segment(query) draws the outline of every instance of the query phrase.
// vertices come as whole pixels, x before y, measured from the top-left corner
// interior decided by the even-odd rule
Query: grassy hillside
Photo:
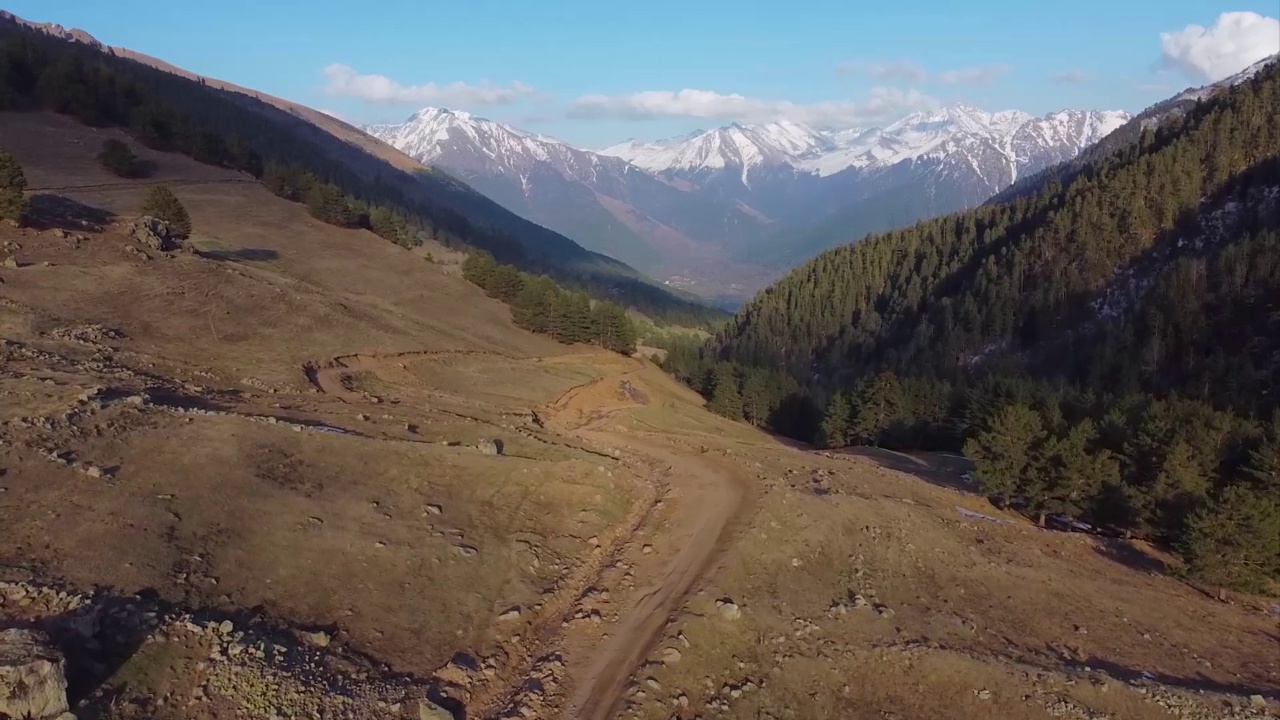
[[[259,176],[272,163],[296,168],[338,189],[356,204],[390,209],[406,217],[411,241],[420,236],[481,249],[532,272],[545,272],[595,293],[659,315],[670,312],[681,320],[718,314],[686,299],[674,297],[625,264],[588,251],[563,236],[521,218],[444,173],[407,170],[368,150],[368,139],[352,142],[311,121],[306,114],[291,112],[258,97],[157,68],[90,42],[73,41],[29,26],[10,16],[0,16],[0,109],[28,111],[42,109],[71,115],[94,127],[126,127],[136,139],[160,150],[178,150],[210,164],[230,166]]]

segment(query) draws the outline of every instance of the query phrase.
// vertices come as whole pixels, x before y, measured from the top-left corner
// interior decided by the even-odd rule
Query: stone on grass
[[[57,718],[68,711],[66,691],[65,663],[61,654],[52,644],[47,636],[37,631],[21,629],[10,629],[0,633],[0,717],[27,718],[42,720]]]

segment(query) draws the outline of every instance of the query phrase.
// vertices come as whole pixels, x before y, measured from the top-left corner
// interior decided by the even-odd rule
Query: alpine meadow
[[[1141,0],[1010,7],[1005,3],[864,5],[821,0],[786,9],[749,0],[627,6],[583,2],[309,5],[18,0],[0,14],[0,720],[1280,720],[1280,23],[1273,4]]]

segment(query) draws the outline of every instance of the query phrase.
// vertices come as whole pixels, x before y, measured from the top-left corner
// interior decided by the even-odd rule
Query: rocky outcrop
[[[149,248],[162,252],[173,251],[180,249],[179,241],[173,236],[169,223],[161,219],[151,216],[143,216],[130,225],[129,234],[131,238]]]
[[[68,710],[64,658],[44,634],[34,630],[10,629],[0,633],[0,717],[29,718],[34,720],[63,719]]]

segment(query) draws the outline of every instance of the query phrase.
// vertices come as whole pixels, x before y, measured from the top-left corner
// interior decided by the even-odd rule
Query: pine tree
[[[357,223],[357,214],[351,203],[338,187],[328,183],[313,183],[305,192],[303,200],[307,204],[310,214],[317,219],[329,224],[341,227],[354,227]]]
[[[1014,498],[1027,487],[1028,474],[1035,471],[1045,438],[1041,417],[1024,404],[1012,404],[1004,407],[995,414],[988,429],[965,443],[964,454],[974,462],[973,476],[979,487],[985,494],[1003,496],[1007,501]]]
[[[383,238],[402,245],[410,246],[414,244],[409,237],[404,217],[392,209],[382,206],[376,206],[369,211],[369,223],[371,231]]]
[[[903,401],[901,387],[897,376],[889,371],[878,375],[869,382],[865,383],[852,403],[852,410],[850,428],[850,440],[864,444],[874,445],[879,443],[882,436],[901,415]]]
[[[156,185],[151,187],[144,201],[141,211],[142,215],[155,217],[167,222],[173,235],[178,238],[185,238],[189,237],[193,229],[191,220],[185,208],[171,190],[165,185]]]
[[[490,296],[507,303],[514,301],[524,288],[524,276],[514,266],[501,264],[493,271],[484,287]]]
[[[846,393],[840,392],[833,396],[826,409],[819,430],[818,444],[822,447],[831,448],[837,448],[849,445],[851,433],[850,421],[852,413],[852,409],[849,397]]]
[[[487,288],[491,277],[497,268],[497,264],[492,255],[481,251],[469,253],[460,266],[465,279],[481,288]]]
[[[108,139],[103,142],[102,150],[97,157],[99,163],[109,171],[122,178],[134,178],[143,177],[142,166],[137,156],[127,144],[117,139]]]
[[[556,296],[559,291],[554,282],[545,276],[540,276],[527,279],[520,294],[512,304],[512,320],[518,326],[536,333],[550,333],[552,328],[552,318],[557,300]]]
[[[1087,419],[1069,429],[1064,436],[1047,441],[1039,456],[1040,467],[1029,470],[1028,479],[1036,484],[1025,489],[1030,509],[1038,514],[1059,513],[1075,518],[1081,517],[1090,509],[1104,487],[1119,481],[1119,465],[1107,450],[1098,448],[1098,434],[1094,423]]]
[[[0,217],[14,222],[21,223],[26,215],[28,205],[24,193],[26,182],[25,176],[21,167],[14,156],[6,151],[0,149]]]
[[[708,408],[714,412],[725,417],[736,420],[741,419],[743,409],[738,378],[732,365],[725,363],[721,363],[714,368],[711,392],[711,397]]]
[[[625,355],[629,355],[635,352],[636,342],[636,332],[634,324],[624,308],[612,302],[599,301],[592,310],[593,320],[598,335],[596,340],[603,348]]]
[[[1261,495],[1242,485],[1234,485],[1226,489],[1216,501],[1197,511],[1189,518],[1187,531],[1180,547],[1190,575],[1202,581],[1218,586],[1249,592],[1265,591],[1268,581],[1280,578],[1280,502],[1270,497]]]

